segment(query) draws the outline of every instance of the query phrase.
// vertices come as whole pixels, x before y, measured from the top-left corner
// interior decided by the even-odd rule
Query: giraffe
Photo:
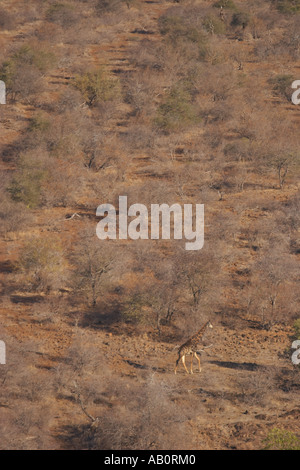
[[[187,340],[184,344],[179,347],[178,352],[178,358],[176,362],[175,369],[175,374],[176,374],[179,361],[181,360],[185,369],[188,374],[189,372],[185,363],[185,356],[191,354],[191,374],[193,374],[193,370],[192,368],[193,364],[193,360],[194,356],[197,360],[199,365],[199,372],[201,372],[200,359],[197,353],[198,348],[197,347],[201,341],[204,334],[207,328],[214,328],[209,320],[201,328],[201,329]]]
[[[220,9],[220,18],[224,23],[225,19],[225,13],[223,9],[223,6],[221,6]]]

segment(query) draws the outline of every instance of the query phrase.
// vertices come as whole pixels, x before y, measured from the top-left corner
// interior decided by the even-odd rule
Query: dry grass
[[[106,2],[68,0],[60,3],[31,0],[25,5],[4,0],[1,5],[0,38],[0,76],[8,82],[8,98],[1,120],[0,278],[2,289],[0,338],[7,343],[8,364],[0,369],[2,422],[1,445],[3,449],[46,449],[50,448],[95,449],[258,449],[270,430],[277,426],[298,434],[296,396],[299,391],[299,371],[292,366],[289,350],[293,336],[293,325],[298,315],[299,199],[298,109],[289,100],[289,80],[299,79],[296,61],[299,51],[297,35],[299,16],[283,13],[268,1],[228,1],[224,19],[214,1]],[[205,204],[205,246],[200,252],[187,253],[181,241],[144,240],[107,242],[106,248],[92,238],[98,221],[95,215],[97,205],[107,202],[117,206],[119,195],[128,195],[128,203]],[[208,340],[214,346],[202,354],[203,373],[187,376],[183,369],[174,377],[176,350],[208,317],[216,327]],[[109,257],[109,268],[99,274]]]

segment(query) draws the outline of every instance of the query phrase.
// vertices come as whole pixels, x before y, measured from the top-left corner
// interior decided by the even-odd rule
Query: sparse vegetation
[[[13,17],[9,12],[2,8],[0,8],[0,29],[5,30],[10,30],[14,28],[14,26],[15,22]]]
[[[0,365],[0,449],[87,449],[112,450],[299,449],[299,369],[291,361],[291,342],[300,338],[299,311],[300,198],[299,193],[299,109],[291,103],[292,82],[298,78],[300,8],[296,0],[213,1],[78,0],[10,2],[2,0],[0,11],[0,78],[7,85],[6,105],[1,105],[0,172],[0,340],[7,344],[7,365]],[[200,251],[186,251],[185,240],[173,237],[173,214],[170,239],[136,239],[98,240],[96,208],[105,202],[114,205],[119,222],[119,195],[127,195],[128,204],[143,203],[150,212],[151,204],[205,204],[205,243]],[[182,367],[175,376],[176,349],[209,319],[214,327],[198,347],[203,372],[187,375]]]
[[[93,72],[87,72],[82,75],[75,78],[74,85],[77,89],[81,91],[86,102],[91,106],[97,103],[107,102],[117,98],[119,93],[118,81],[108,76],[104,69],[100,69]]]
[[[59,25],[64,28],[68,28],[74,25],[78,21],[79,17],[78,13],[73,5],[66,3],[55,2],[47,9],[46,14],[46,20]]]
[[[8,188],[11,198],[15,201],[24,203],[29,208],[35,208],[42,203],[42,197],[41,193],[42,189],[42,183],[45,179],[47,175],[47,170],[41,165],[43,164],[27,156],[25,156],[20,158],[18,166],[18,172],[14,175]]]
[[[250,15],[246,12],[235,12],[232,17],[231,24],[231,26],[235,27],[236,26],[242,26],[243,29],[247,28],[246,27],[249,23],[250,19]]]
[[[265,441],[266,445],[264,450],[300,450],[300,441],[294,433],[290,431],[282,429],[277,428],[273,428],[269,433]]]
[[[166,131],[175,131],[200,122],[201,118],[193,101],[191,95],[187,89],[179,84],[173,87],[168,93],[165,99],[159,107],[157,112],[157,116],[155,122],[158,127]]]
[[[225,9],[232,10],[236,10],[237,8],[236,4],[232,1],[234,0],[220,0],[215,3],[214,4],[213,6],[217,8],[221,8],[221,7]]]
[[[294,330],[296,339],[300,340],[300,319],[299,319],[295,320],[295,321],[293,325]]]
[[[283,74],[277,76],[270,80],[273,86],[274,91],[279,95],[284,97],[289,100],[290,100],[291,94],[290,92],[291,88],[291,84],[292,84],[294,80],[292,75]]]
[[[30,46],[26,44],[20,47],[9,59],[4,61],[0,70],[0,79],[5,82],[7,91],[11,96],[13,100],[19,98],[28,100],[33,96],[38,94],[42,91],[43,81],[43,74],[54,66],[56,58],[54,54],[46,49],[35,44]]]
[[[30,286],[33,290],[42,291],[48,291],[60,287],[64,274],[65,267],[63,247],[61,245],[57,237],[45,238],[47,239],[33,237],[25,243],[21,254],[17,264],[17,268],[26,275],[27,282],[29,281]]]
[[[275,4],[277,9],[282,13],[288,13],[292,14],[297,13],[300,11],[300,4],[299,0],[273,0]]]

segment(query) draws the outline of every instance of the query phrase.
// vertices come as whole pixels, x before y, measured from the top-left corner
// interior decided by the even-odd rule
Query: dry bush
[[[1,198],[0,207],[0,231],[2,235],[6,236],[10,233],[17,233],[26,229],[32,223],[34,219],[31,213],[29,212],[27,207],[22,203],[15,203],[6,194]]]
[[[3,176],[0,186],[0,231],[2,235],[6,236],[10,233],[16,233],[25,230],[34,220],[33,216],[28,209],[23,203],[17,203],[11,200],[8,193],[7,189],[9,185],[9,179],[4,177]]]
[[[274,393],[278,392],[276,384],[276,373],[275,364],[276,358],[274,358],[274,369],[271,367],[267,367],[256,370],[237,380],[237,386],[241,394],[241,400],[246,404],[252,406],[263,407],[272,406],[271,403],[274,397]]]
[[[48,47],[44,45],[40,45],[33,41],[32,43],[21,46],[8,60],[4,61],[0,70],[0,78],[6,83],[7,93],[10,94],[13,100],[17,99],[24,99],[29,102],[43,91],[44,85],[43,74],[54,66],[56,59],[53,53],[49,51]]]
[[[157,77],[151,75],[147,72],[142,71],[133,74],[133,76],[129,73],[127,77],[125,76],[122,83],[125,94],[125,101],[131,105],[135,113],[139,118],[139,122],[142,115],[147,116],[151,115],[155,109],[154,104],[156,96],[157,88]]]
[[[160,336],[164,331],[164,326],[173,324],[174,317],[179,316],[178,298],[180,297],[180,290],[181,286],[180,279],[177,275],[178,271],[173,260],[165,259],[163,265],[158,266],[153,260],[153,255],[145,252],[142,256],[138,253],[141,256],[136,256],[134,269],[142,271],[144,265],[153,272],[154,279],[145,283],[141,281],[135,288],[131,288],[127,295],[124,293],[122,304],[122,314],[125,321],[135,324],[143,326],[146,330],[150,328],[155,330]]]
[[[41,94],[44,89],[43,82],[42,74],[37,70],[33,68],[29,65],[27,66],[25,65],[17,69],[13,74],[13,78],[9,79],[7,75],[2,75],[2,77],[7,84],[7,91],[8,95],[11,95],[12,99],[15,100],[19,98],[23,99],[30,103],[34,97]],[[8,78],[8,82],[6,81]]]
[[[285,97],[289,102],[291,98],[291,84],[293,83],[294,79],[293,75],[286,74],[282,74],[276,76],[271,79],[270,78],[270,83],[272,86],[274,91],[277,95]]]
[[[82,232],[77,245],[74,249],[71,257],[71,261],[74,267],[73,280],[73,289],[93,306],[95,306],[100,295],[105,289],[106,278],[111,276],[117,254],[113,245],[107,241],[102,241],[97,238],[94,230],[92,231],[88,228]]]
[[[43,22],[42,25],[35,30],[35,37],[40,41],[44,41],[51,44],[55,44],[61,42],[63,37],[63,32],[61,28],[58,24],[52,23],[47,23]]]
[[[67,314],[70,310],[70,306],[67,299],[61,295],[56,297],[49,297],[43,300],[33,304],[31,311],[31,316],[34,322],[42,324],[54,323],[53,324],[61,322],[65,318]]]
[[[133,155],[133,153],[144,151],[152,157],[157,157],[157,141],[158,135],[154,128],[150,128],[148,124],[136,123],[128,126],[127,131],[122,137],[122,143],[129,155],[127,156]]]
[[[45,164],[47,156],[48,156],[46,152],[41,152],[39,148],[34,152],[23,153],[19,157],[17,170],[12,178],[8,187],[8,191],[10,194],[13,201],[24,203],[29,208],[33,208],[42,204],[42,184],[47,176],[47,167]]]
[[[160,45],[153,44],[153,42],[148,39],[144,39],[136,45],[131,47],[129,51],[129,60],[137,67],[144,69],[154,70],[158,71],[164,67],[164,48]]]
[[[39,237],[33,237],[29,238],[21,249],[19,258],[16,264],[19,271],[23,274],[26,281],[25,286],[34,291],[50,292],[52,290],[56,290],[66,285],[68,273],[64,255],[64,249],[61,244],[59,236],[53,236],[45,238]]]
[[[128,9],[129,7],[135,3],[135,0],[97,0],[96,7],[95,6],[97,15],[101,17],[102,16],[108,13],[114,13],[112,12],[122,11],[122,7],[126,5]]]
[[[299,0],[273,0],[272,2],[280,13],[286,13],[291,14],[298,13],[300,10],[300,4]]]
[[[290,249],[287,237],[284,233],[276,236],[271,232],[271,225],[269,235],[269,240],[265,242],[264,250],[260,250],[260,254],[253,267],[253,275],[251,276],[252,294],[252,299],[250,311],[260,316],[260,320],[265,328],[271,328],[276,322],[287,321],[295,316],[297,308],[297,292],[296,288],[297,270],[297,264],[293,256],[288,253]],[[263,228],[266,230],[266,221]],[[269,242],[273,248],[268,247]]]
[[[74,449],[79,448],[104,450],[109,449],[121,450],[132,449],[170,449],[189,448],[190,438],[185,440],[186,423],[195,413],[195,409],[187,408],[179,413],[173,396],[177,394],[177,384],[169,380],[163,380],[154,374],[147,375],[141,384],[130,382],[125,378],[116,381],[114,373],[102,367],[102,359],[95,344],[91,342],[88,335],[83,333],[79,330],[65,364],[60,366],[57,371],[57,393],[74,396],[77,409],[88,420],[87,424],[70,426],[70,432],[62,433],[61,438],[64,442],[64,447]]]
[[[38,354],[36,354],[42,347],[41,343],[37,346],[35,342],[25,341],[19,342],[7,334],[3,336],[4,332],[2,330],[1,337],[5,340],[7,351],[7,362],[5,367],[1,366],[0,374],[1,386],[0,400],[1,404],[2,424],[0,433],[1,437],[1,450],[16,450],[45,449],[49,448],[54,444],[51,437],[49,429],[51,414],[51,408],[47,401],[50,395],[51,397],[52,381],[51,373],[43,374],[38,367]]]
[[[27,135],[19,143],[19,155],[17,159],[17,170],[12,178],[8,188],[13,200],[24,203],[30,208],[46,205],[63,206],[75,204],[79,200],[83,193],[87,179],[83,170],[83,166],[88,166],[86,162],[92,158],[92,152],[97,152],[97,145],[92,138],[99,139],[94,128],[90,126],[84,115],[75,107],[75,111],[70,110],[57,116],[50,113],[38,112],[30,119]],[[95,160],[94,164],[100,165],[105,158],[99,155]],[[78,157],[77,161],[73,161],[74,156]],[[88,129],[87,134],[84,132]]]
[[[46,20],[52,23],[58,24],[60,26],[65,29],[72,27],[79,21],[81,17],[79,11],[77,11],[75,7],[71,4],[63,2],[55,2],[47,9],[46,14]]]
[[[81,156],[83,148],[83,140],[88,138],[84,133],[89,127],[94,128],[90,123],[85,114],[75,102],[73,107],[67,105],[69,109],[63,112],[63,108],[59,114],[38,112],[31,118],[28,128],[28,132],[24,140],[23,145],[31,149],[34,148],[36,153],[39,146],[43,153],[47,152],[53,157],[68,161],[72,158]]]
[[[295,60],[299,59],[300,47],[300,39],[299,34],[300,20],[299,15],[295,15],[292,19],[291,22],[286,29],[283,40],[283,43],[285,43],[290,55],[293,60]]]
[[[42,187],[41,193],[42,203],[44,206],[53,207],[73,207],[80,204],[85,192],[86,184],[88,180],[83,173],[81,163],[76,164],[76,163],[71,166],[66,162],[58,161],[56,159],[52,159],[49,163],[48,167],[47,178]]]

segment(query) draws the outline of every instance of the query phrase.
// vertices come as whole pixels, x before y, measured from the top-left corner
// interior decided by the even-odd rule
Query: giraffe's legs
[[[200,359],[196,352],[194,352],[194,355],[198,361],[199,367],[199,372],[201,372],[201,368]]]
[[[192,375],[193,373],[193,361],[194,355],[192,352],[191,357],[191,362],[190,371]]]
[[[185,369],[187,373],[188,375],[189,373],[189,372],[186,366],[185,361],[185,355],[183,355],[181,359]]]

